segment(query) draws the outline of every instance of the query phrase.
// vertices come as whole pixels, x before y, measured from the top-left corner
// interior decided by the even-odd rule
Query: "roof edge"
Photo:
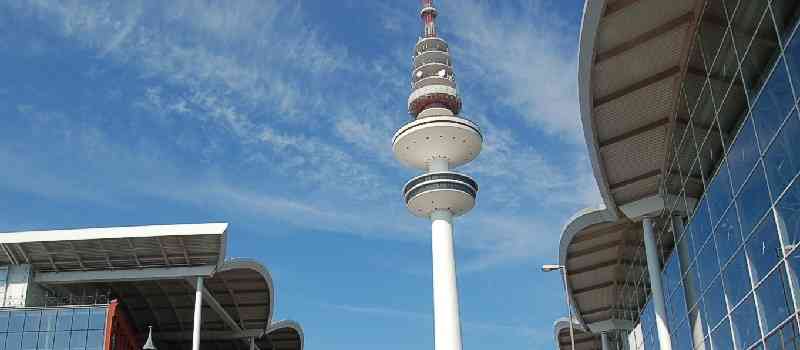
[[[247,269],[255,271],[262,275],[267,285],[269,296],[269,309],[267,315],[267,329],[262,330],[266,333],[270,327],[274,311],[275,299],[275,293],[273,284],[273,280],[269,271],[266,267],[255,259],[245,258],[238,258],[225,261],[217,271],[217,274],[230,270],[241,269]]]
[[[291,320],[282,320],[270,325],[267,331],[267,337],[271,333],[280,329],[287,328],[293,329],[298,333],[300,345],[298,350],[303,350],[304,344],[304,332],[302,327],[297,321]]]
[[[35,242],[68,241],[100,239],[137,238],[153,237],[176,236],[209,235],[225,235],[228,227],[228,223],[205,223],[203,224],[184,224],[162,225],[129,226],[97,228],[89,228],[58,230],[50,230],[7,232],[0,233],[0,243],[14,244],[19,243]]]
[[[559,248],[559,264],[566,267],[566,260],[568,247],[576,235],[581,231],[587,227],[593,225],[606,222],[611,223],[616,221],[617,217],[613,212],[606,208],[587,208],[576,213],[564,227],[561,234]],[[576,306],[571,287],[568,278],[565,285],[574,316],[576,320],[584,329],[588,329],[582,316]]]
[[[585,142],[591,163],[594,176],[606,207],[611,208],[616,217],[617,206],[610,192],[609,185],[600,158],[599,144],[596,135],[593,114],[592,76],[594,57],[595,42],[599,27],[605,7],[606,0],[586,0],[583,15],[580,32],[578,55],[578,90],[581,119]]]

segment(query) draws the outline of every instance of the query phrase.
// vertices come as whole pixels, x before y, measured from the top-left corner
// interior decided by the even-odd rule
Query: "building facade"
[[[273,321],[274,297],[273,282],[266,268],[256,261],[244,259],[226,259],[227,224],[195,224],[0,233],[0,350],[111,350],[164,349],[246,349],[301,350],[303,345],[303,329],[294,321]]]
[[[570,221],[562,234],[560,257],[568,272],[568,289],[575,305],[577,322],[595,333],[606,333],[614,339],[607,347],[634,349],[800,349],[797,312],[800,305],[800,249],[800,128],[800,34],[797,29],[800,2],[784,0],[591,1],[586,2],[581,38],[580,77],[582,118],[592,163],[606,207],[582,212]],[[569,349],[569,343],[558,342],[561,349]]]

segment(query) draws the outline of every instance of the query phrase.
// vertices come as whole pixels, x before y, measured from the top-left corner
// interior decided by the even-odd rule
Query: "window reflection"
[[[732,306],[736,304],[751,290],[750,280],[745,257],[744,250],[740,250],[725,269],[724,276],[725,288],[728,299]]]
[[[766,165],[770,187],[773,195],[778,196],[800,170],[800,139],[796,136],[800,134],[800,120],[796,111],[793,111],[792,115],[788,119],[770,147],[766,155]]]
[[[763,322],[764,329],[768,332],[777,326],[787,318],[794,310],[793,304],[791,300],[791,294],[785,272],[782,265],[775,271],[760,285],[756,291]]]
[[[774,268],[782,256],[780,242],[774,220],[764,220],[753,235],[747,245],[748,254],[750,258],[751,268],[755,280],[758,281],[768,274],[770,269]]]
[[[40,310],[20,309],[8,309],[0,311],[0,315],[4,315],[9,320],[7,329],[0,331],[0,349],[3,349],[3,339],[7,339],[5,349],[22,350],[48,350],[52,349],[65,350],[101,350],[103,345],[107,307],[94,307],[92,308],[65,308]]]
[[[751,295],[731,313],[732,323],[734,331],[734,337],[739,349],[746,349],[751,345],[761,338],[756,309],[752,295]]]
[[[737,206],[739,210],[740,222],[740,226],[743,237],[748,237],[751,231],[759,220],[766,212],[770,205],[770,200],[765,177],[760,166],[757,166],[752,175],[743,188],[736,200]]]
[[[783,121],[793,106],[793,96],[789,82],[788,74],[782,60],[779,60],[774,71],[766,84],[753,108],[753,117],[757,132],[758,139],[761,149],[765,149]]]

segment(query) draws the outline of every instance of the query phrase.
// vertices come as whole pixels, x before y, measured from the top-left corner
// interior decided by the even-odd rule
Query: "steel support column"
[[[196,289],[195,294],[195,301],[193,323],[192,346],[192,350],[200,350],[200,343],[201,335],[200,337],[201,323],[202,305],[203,293],[204,285],[203,287],[204,278],[198,275],[195,286]]]
[[[660,346],[660,350],[671,350],[671,340],[667,323],[667,319],[664,296],[661,281],[661,269],[658,249],[653,227],[653,218],[646,217],[642,220],[644,241],[648,272],[652,294],[651,292],[651,296],[655,312],[655,318],[658,337]]]

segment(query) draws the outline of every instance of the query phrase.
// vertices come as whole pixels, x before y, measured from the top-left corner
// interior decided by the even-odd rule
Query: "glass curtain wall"
[[[689,66],[676,110],[677,129],[673,136],[672,162],[661,188],[663,193],[679,194],[677,200],[661,216],[657,227],[664,255],[662,277],[670,331],[674,350],[695,349],[800,349],[798,312],[800,303],[800,248],[800,182],[797,178],[800,170],[800,34],[797,29],[798,0],[708,0],[705,4],[689,55]],[[658,349],[652,305],[641,305],[637,316],[643,333],[645,350]],[[693,208],[687,220],[679,219],[686,228],[673,234],[673,217],[686,215],[682,208]],[[636,276],[636,281],[647,281],[646,276]]]
[[[74,307],[31,309],[0,309],[0,349],[9,350],[102,350],[106,325],[107,307],[103,306],[96,306],[92,307]]]

